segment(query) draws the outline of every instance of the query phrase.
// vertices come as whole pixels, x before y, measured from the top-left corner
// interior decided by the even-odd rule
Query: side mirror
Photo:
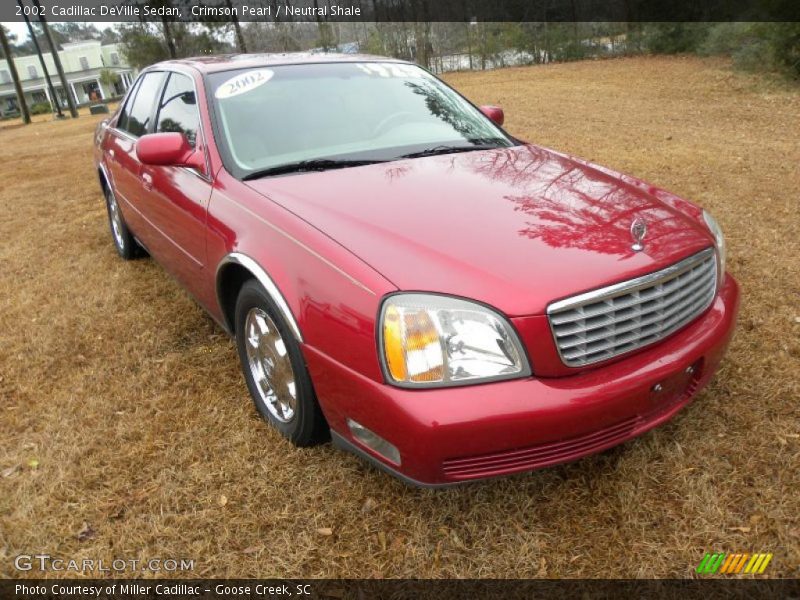
[[[202,153],[192,148],[184,134],[175,132],[163,132],[144,135],[135,142],[136,155],[143,164],[161,166],[177,166],[193,168],[202,171],[206,168]]]
[[[502,126],[504,122],[504,112],[502,108],[498,106],[485,105],[480,107],[480,111],[486,116],[499,126]]]

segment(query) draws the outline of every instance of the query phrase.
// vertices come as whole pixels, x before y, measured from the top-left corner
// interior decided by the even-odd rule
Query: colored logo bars
[[[696,572],[702,574],[712,574],[716,573],[725,574],[762,574],[773,557],[773,553],[767,553],[745,554],[706,553],[700,564],[698,565]]]

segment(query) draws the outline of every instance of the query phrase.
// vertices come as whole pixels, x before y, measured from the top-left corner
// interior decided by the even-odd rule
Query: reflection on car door
[[[178,279],[197,297],[203,297],[206,290],[198,289],[204,278],[198,276],[206,264],[206,217],[212,186],[207,167],[200,170],[171,166],[142,165],[141,182],[145,190],[143,212],[159,235],[157,240],[153,240],[151,250]],[[206,151],[200,120],[194,81],[188,74],[170,72],[157,102],[153,132],[177,132],[183,134],[194,149],[205,157]]]

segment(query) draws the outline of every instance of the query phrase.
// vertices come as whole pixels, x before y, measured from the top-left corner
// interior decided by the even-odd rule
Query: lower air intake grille
[[[443,471],[450,479],[466,479],[486,477],[497,473],[509,473],[539,468],[575,459],[618,444],[629,437],[637,425],[642,422],[642,418],[637,415],[616,424],[570,439],[519,449],[478,456],[448,459],[443,462]]]

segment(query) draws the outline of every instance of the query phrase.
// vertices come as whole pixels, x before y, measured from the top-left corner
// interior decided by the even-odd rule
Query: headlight
[[[531,370],[519,339],[505,318],[489,308],[466,300],[431,294],[408,293],[391,296],[384,302],[379,321],[381,356],[386,374],[391,382],[405,387],[436,387],[524,377],[531,375]]]
[[[720,227],[716,220],[708,212],[704,210],[703,215],[704,220],[715,239],[717,249],[719,257],[719,262],[720,278],[724,277],[726,260],[726,246],[724,236]]]

